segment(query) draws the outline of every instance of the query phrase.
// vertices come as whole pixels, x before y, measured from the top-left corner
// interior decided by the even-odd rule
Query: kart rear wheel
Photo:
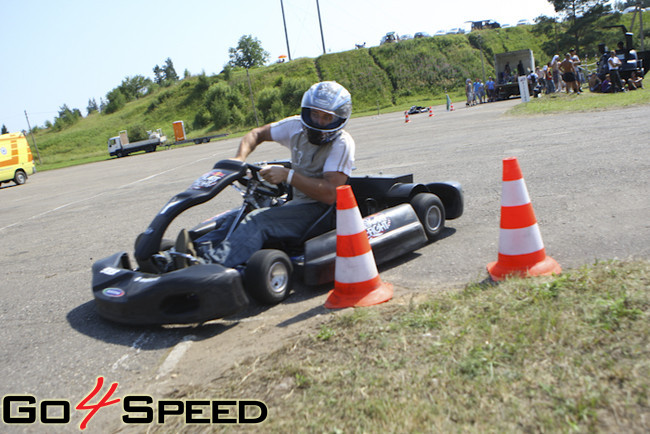
[[[424,229],[426,235],[429,241],[436,240],[444,228],[445,218],[445,212],[444,207],[439,197],[431,193],[419,193],[412,198],[410,202],[418,217]]]
[[[292,288],[292,282],[293,266],[289,257],[283,251],[271,249],[262,249],[253,254],[247,264],[244,274],[244,284],[247,291],[253,298],[265,304],[276,304],[285,299],[289,294]]]

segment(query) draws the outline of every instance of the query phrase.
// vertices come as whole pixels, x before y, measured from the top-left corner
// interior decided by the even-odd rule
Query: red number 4
[[[97,383],[93,391],[76,406],[76,410],[91,410],[80,424],[80,429],[83,430],[86,428],[87,424],[97,412],[99,409],[119,402],[121,398],[117,398],[111,401],[108,401],[117,388],[119,383],[112,383],[106,395],[96,404],[87,405],[90,400],[94,398],[97,393],[103,388],[104,378],[100,376],[97,379]]]

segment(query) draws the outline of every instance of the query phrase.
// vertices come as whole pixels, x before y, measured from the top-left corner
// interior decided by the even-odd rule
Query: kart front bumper
[[[92,288],[97,311],[103,317],[115,322],[136,325],[151,325],[201,323],[206,321],[225,317],[236,313],[248,305],[249,300],[244,290],[240,274],[237,270],[216,264],[206,264],[194,266],[158,275],[131,270],[127,252],[121,252],[96,262],[93,266]]]

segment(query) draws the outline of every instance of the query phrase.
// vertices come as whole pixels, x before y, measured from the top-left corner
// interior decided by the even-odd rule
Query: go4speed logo
[[[168,416],[183,416],[186,424],[257,424],[263,422],[268,417],[268,408],[263,402],[254,400],[160,400],[156,402],[152,397],[145,395],[128,395],[122,398],[113,396],[118,387],[118,383],[112,383],[104,396],[96,400],[104,384],[104,377],[98,377],[95,387],[87,396],[74,406],[74,410],[86,413],[79,426],[79,430],[85,430],[92,418],[103,408],[121,403],[123,412],[121,418],[124,424],[149,424],[154,423],[163,424],[168,420]],[[2,423],[9,425],[25,425],[39,423],[46,425],[62,425],[69,424],[71,420],[72,405],[69,401],[52,399],[39,401],[32,395],[5,395],[2,400]]]

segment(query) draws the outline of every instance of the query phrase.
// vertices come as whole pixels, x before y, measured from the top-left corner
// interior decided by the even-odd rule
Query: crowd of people
[[[592,92],[609,93],[632,91],[643,88],[643,77],[635,71],[631,71],[630,77],[622,78],[621,73],[623,62],[636,62],[636,53],[632,50],[626,50],[622,42],[618,42],[618,50],[606,50],[597,65],[597,72],[589,72],[573,48],[561,60],[560,55],[554,55],[550,61],[542,67],[537,66],[533,72],[530,68],[525,72],[521,60],[513,71],[508,62],[505,66],[504,71],[499,72],[498,83],[508,83],[516,81],[519,76],[526,75],[532,94],[536,97],[542,94],[551,94],[561,92],[581,94],[585,86]],[[473,82],[469,77],[466,82],[467,107],[497,100],[495,80],[491,77],[484,83],[478,78]]]

